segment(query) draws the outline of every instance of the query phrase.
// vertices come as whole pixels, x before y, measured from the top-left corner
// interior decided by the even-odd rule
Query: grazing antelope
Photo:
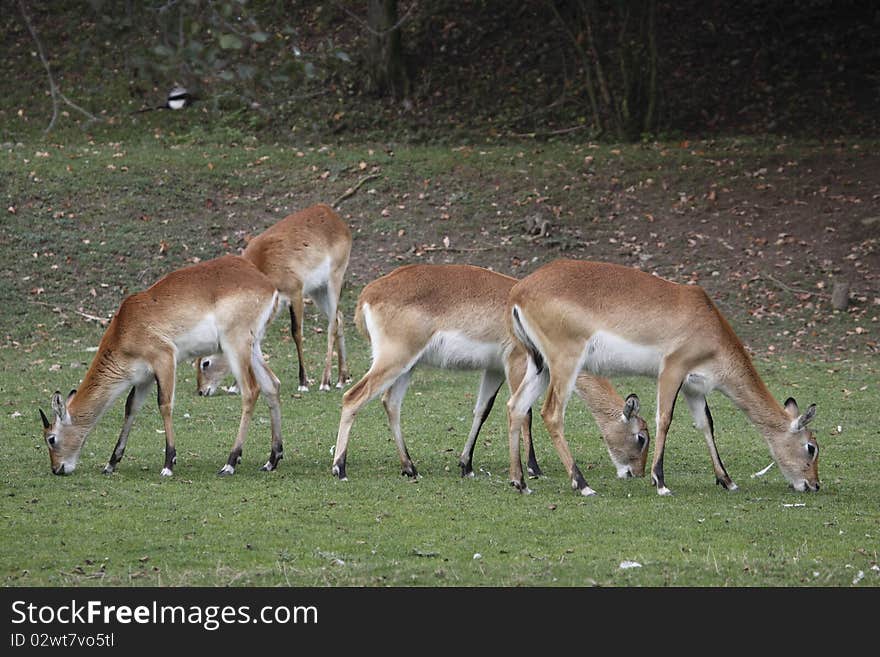
[[[536,270],[511,288],[507,316],[512,331],[529,353],[526,376],[508,402],[511,469],[511,483],[520,490],[528,491],[523,478],[518,445],[520,427],[526,422],[528,409],[544,389],[548,390],[541,414],[576,490],[585,495],[593,494],[572,458],[563,434],[564,409],[577,376],[582,369],[603,376],[622,374],[654,376],[658,379],[655,446],[651,470],[653,484],[662,496],[671,492],[665,485],[663,469],[664,448],[677,396],[681,390],[698,428],[703,431],[718,484],[729,490],[737,489],[722,463],[715,445],[713,423],[705,395],[717,388],[743,410],[763,435],[773,457],[786,479],[798,491],[819,490],[817,441],[806,426],[815,416],[815,404],[802,415],[791,397],[781,406],[768,390],[739,339],[704,290],[696,286],[676,284],[635,269],[611,264],[559,259]]]
[[[400,408],[414,368],[420,364],[450,369],[483,370],[469,436],[459,459],[462,476],[473,476],[472,459],[476,439],[506,377],[514,390],[525,373],[526,355],[524,350],[513,351],[505,320],[507,296],[516,279],[481,268],[467,265],[410,265],[401,267],[367,285],[359,295],[355,322],[371,343],[372,364],[367,374],[344,395],[340,422],[332,469],[334,475],[344,480],[348,439],[355,416],[361,407],[377,395],[384,393],[382,400],[400,456],[403,474],[413,477],[417,474],[404,442],[400,425]],[[647,455],[648,436],[646,423],[638,414],[638,398],[632,394],[624,402],[607,380],[585,374],[577,380],[578,393],[585,399],[603,434],[608,451],[620,477],[643,476]],[[524,432],[529,452],[529,472],[536,476],[541,472],[535,459],[530,431]]]
[[[263,392],[270,408],[272,441],[271,454],[262,470],[274,470],[282,456],[279,381],[263,360],[259,342],[279,306],[279,295],[272,283],[248,261],[238,256],[225,256],[171,272],[148,289],[125,298],[105,331],[95,356],[78,390],[72,391],[65,401],[57,391],[50,402],[55,417],[51,423],[40,409],[53,474],[73,473],[86,437],[112,403],[129,388],[121,433],[103,473],[112,473],[123,456],[132,423],[154,381],[158,388],[158,405],[164,426],[166,445],[162,476],[170,476],[177,457],[171,417],[174,399],[176,363],[220,350],[225,354],[242,393],[242,411],[238,433],[232,451],[220,474],[234,473],[259,392]]]
[[[338,351],[338,379],[336,387],[341,389],[350,379],[347,366],[342,314],[338,307],[344,276],[348,265],[352,242],[350,230],[338,215],[328,205],[316,205],[286,217],[250,241],[242,255],[268,277],[289,304],[291,328],[299,363],[299,391],[308,391],[308,385],[302,349],[304,295],[311,297],[328,319],[326,358],[319,390],[329,390],[334,341]],[[222,354],[214,354],[197,361],[197,390],[200,395],[212,396],[230,369]]]

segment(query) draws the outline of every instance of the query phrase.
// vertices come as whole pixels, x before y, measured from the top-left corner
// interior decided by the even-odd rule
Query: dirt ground
[[[520,277],[556,257],[604,260],[635,266],[679,282],[698,283],[708,290],[749,348],[766,355],[794,351],[835,360],[857,354],[877,354],[880,305],[880,159],[860,144],[840,142],[790,153],[783,147],[771,157],[744,166],[740,159],[704,155],[697,146],[686,145],[697,164],[678,164],[654,175],[641,173],[627,181],[628,163],[581,175],[592,197],[589,207],[582,205],[585,192],[574,184],[566,191],[524,194],[515,181],[496,180],[461,169],[443,180],[424,181],[424,192],[400,191],[374,195],[362,191],[342,204],[341,210],[357,235],[348,276],[357,288],[398,265],[413,262],[468,262]],[[455,204],[455,196],[476,185],[487,190],[485,200],[460,210]],[[845,312],[832,309],[832,292],[837,283],[849,285],[849,302]],[[377,225],[376,214],[389,218]]]

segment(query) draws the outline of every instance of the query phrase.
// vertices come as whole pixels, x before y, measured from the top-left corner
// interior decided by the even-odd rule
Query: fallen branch
[[[565,134],[584,129],[591,126],[583,125],[579,125],[541,133],[532,132],[530,133],[518,133],[512,132],[508,133],[510,136],[520,138],[529,138],[534,139]]]
[[[109,319],[96,316],[74,309],[74,312],[83,317],[89,320],[99,322],[102,326],[106,326],[109,321]]]
[[[431,246],[427,246],[416,249],[412,252],[483,252],[493,250],[500,247],[491,246],[489,247],[472,247],[474,248],[459,247]]]
[[[827,299],[831,296],[823,293],[802,290],[793,288],[780,281],[771,275],[769,274],[760,274],[759,276],[772,282],[779,287],[791,293],[813,296]]]
[[[381,177],[381,174],[372,174],[365,176],[353,186],[349,188],[335,200],[331,203],[331,207],[337,208],[340,203],[355,194],[361,186],[370,180]]]
[[[31,35],[35,43],[39,57],[46,71],[49,82],[50,92],[52,100],[52,116],[48,126],[44,131],[44,134],[50,132],[56,122],[59,111],[59,98],[72,108],[83,114],[92,122],[96,122],[101,120],[69,99],[60,89],[55,81],[49,62],[46,56],[41,42],[35,29],[25,6],[24,0],[19,0],[19,8],[27,28]]]
[[[104,326],[108,324],[110,320],[109,318],[104,318],[87,313],[79,310],[73,309],[74,312],[88,320],[97,322]],[[30,299],[29,302],[33,304],[53,309],[51,310],[54,312],[62,313],[61,309],[56,305],[50,304],[42,301]]]

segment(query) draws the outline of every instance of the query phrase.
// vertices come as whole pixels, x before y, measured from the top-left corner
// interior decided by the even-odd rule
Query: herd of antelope
[[[818,491],[818,444],[807,426],[816,414],[813,404],[802,414],[793,398],[779,404],[761,379],[743,345],[708,295],[699,286],[676,284],[635,269],[605,263],[559,259],[519,280],[471,265],[407,265],[365,285],[356,304],[355,323],[369,341],[373,360],[367,373],[344,393],[331,473],[345,481],[349,437],[357,412],[380,394],[405,476],[418,476],[400,429],[400,409],[415,366],[482,371],[471,428],[459,459],[462,476],[473,476],[473,452],[480,431],[504,382],[511,392],[507,405],[511,484],[519,491],[530,492],[523,473],[519,438],[528,446],[527,474],[540,476],[531,437],[532,404],[546,391],[541,416],[576,492],[594,495],[575,461],[564,434],[564,411],[574,389],[595,418],[618,477],[644,476],[650,437],[635,394],[622,399],[606,377],[635,374],[657,378],[655,442],[650,474],[658,494],[669,495],[663,472],[664,450],[676,400],[681,392],[698,429],[703,431],[718,484],[730,491],[737,488],[718,455],[707,395],[717,388],[742,410],[765,438],[774,461],[789,484],[798,491]],[[299,390],[309,390],[302,349],[304,296],[309,296],[327,317],[327,346],[320,390],[330,390],[333,353],[338,355],[337,389],[350,382],[339,300],[353,242],[349,228],[329,206],[317,205],[289,216],[250,241],[241,256],[228,255],[173,271],[145,290],[127,297],[116,312],[80,385],[65,398],[57,391],[51,399],[52,420],[39,410],[54,475],[73,473],[87,435],[117,398],[127,392],[122,430],[103,472],[113,473],[122,458],[135,416],[155,381],[166,442],[163,476],[171,476],[177,457],[172,421],[177,363],[195,361],[199,395],[212,395],[230,372],[243,403],[238,433],[220,475],[234,474],[258,396],[262,393],[271,413],[271,452],[262,470],[274,470],[283,456],[279,380],[266,363],[260,346],[268,324],[286,304],[299,363]]]

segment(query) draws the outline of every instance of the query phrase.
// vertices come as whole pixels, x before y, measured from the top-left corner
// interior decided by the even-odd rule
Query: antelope
[[[359,296],[355,318],[357,326],[371,343],[372,364],[366,375],[345,393],[332,468],[333,474],[344,481],[348,440],[356,414],[366,403],[380,394],[400,457],[403,474],[416,478],[417,471],[407,451],[400,425],[400,409],[414,368],[419,364],[449,369],[482,370],[472,425],[459,461],[462,476],[473,476],[472,458],[477,437],[506,378],[514,390],[525,373],[526,355],[524,349],[513,351],[505,323],[506,299],[516,279],[471,265],[407,265],[399,268],[367,285]],[[644,475],[649,438],[645,421],[638,416],[639,400],[634,394],[622,400],[609,382],[585,373],[577,381],[578,392],[586,401],[604,435],[606,446],[620,478]],[[529,471],[532,476],[540,475],[529,430],[524,430],[529,456]]]
[[[290,215],[272,226],[249,242],[242,255],[266,275],[289,304],[290,323],[299,363],[299,391],[308,391],[308,379],[306,375],[302,348],[304,295],[311,297],[328,319],[326,357],[319,390],[330,390],[331,366],[335,341],[338,354],[338,377],[336,388],[342,388],[350,379],[347,366],[342,314],[338,307],[344,276],[349,262],[352,240],[350,230],[338,215],[328,205],[317,205]],[[229,366],[222,354],[213,354],[197,361],[197,390],[200,395],[211,396],[229,372]]]
[[[672,493],[665,483],[663,468],[664,449],[677,395],[681,391],[698,429],[703,432],[718,484],[729,491],[737,488],[722,463],[715,444],[713,420],[705,396],[717,388],[747,415],[763,436],[784,477],[797,491],[818,491],[818,444],[807,426],[816,414],[815,404],[801,414],[793,397],[780,405],[767,388],[735,332],[702,287],[672,283],[644,272],[613,264],[558,259],[542,267],[513,286],[508,299],[507,321],[511,331],[528,352],[527,372],[508,402],[511,483],[520,491],[529,492],[522,474],[518,443],[519,432],[535,399],[547,389],[541,415],[570,477],[573,488],[585,495],[593,494],[571,456],[563,431],[564,410],[580,370],[603,376],[626,374],[657,377],[656,433],[651,472],[652,482],[661,496]]]
[[[108,408],[123,392],[128,391],[121,433],[103,473],[112,474],[123,456],[133,421],[155,380],[158,388],[158,406],[163,421],[166,445],[162,476],[171,476],[177,458],[172,420],[177,363],[217,351],[224,353],[242,393],[242,412],[237,436],[226,463],[218,474],[233,474],[241,458],[242,448],[259,392],[263,392],[270,410],[272,444],[269,458],[262,470],[275,470],[282,456],[279,380],[264,361],[259,342],[279,306],[279,295],[273,284],[248,260],[230,255],[173,271],[144,291],[125,297],[103,335],[96,354],[78,390],[72,390],[65,401],[57,390],[50,401],[54,416],[51,422],[40,408],[45,440],[48,446],[52,472],[58,475],[73,473],[86,438]]]

